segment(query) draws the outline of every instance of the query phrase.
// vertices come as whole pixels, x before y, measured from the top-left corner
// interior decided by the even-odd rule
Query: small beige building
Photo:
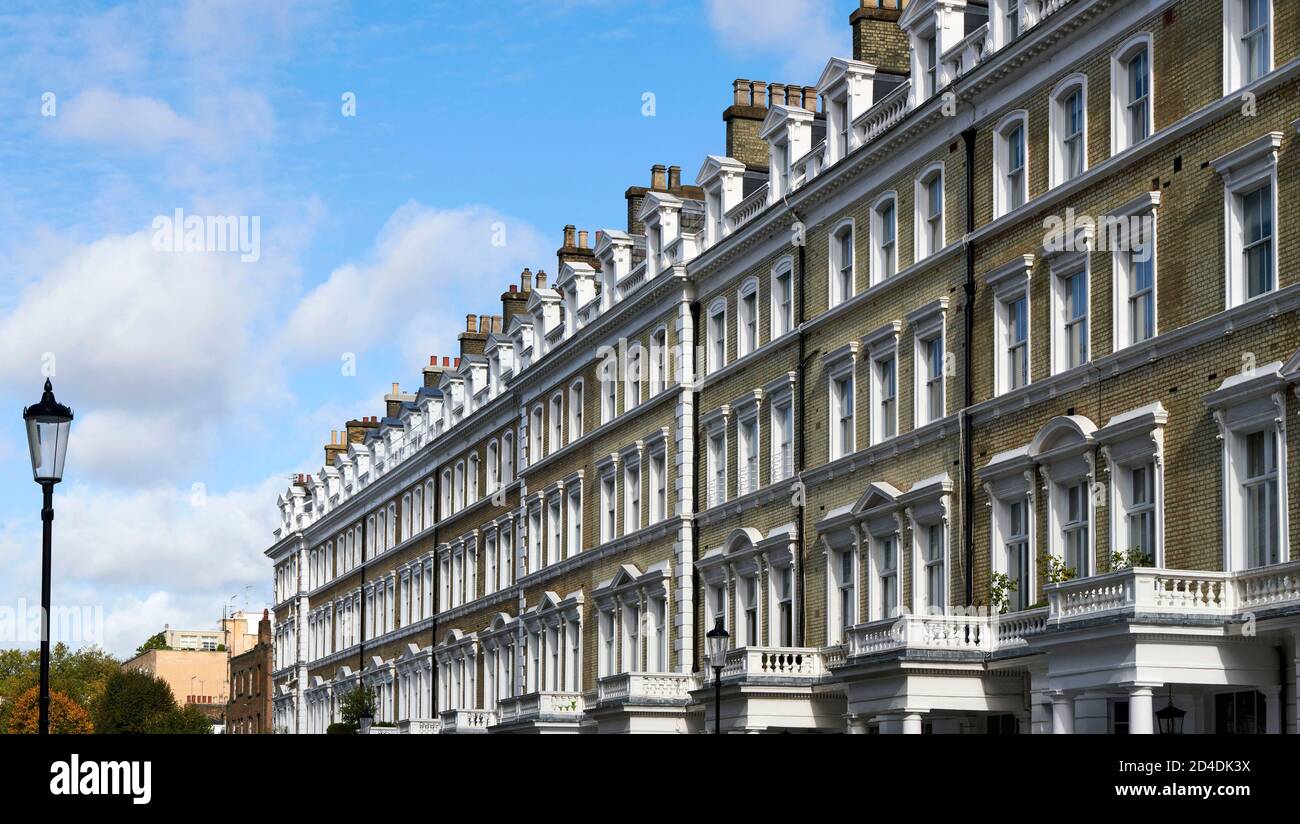
[[[202,705],[215,704],[224,705],[228,699],[227,667],[228,657],[226,652],[172,649],[168,650],[149,650],[123,663],[123,671],[137,671],[157,676],[168,684],[177,702],[183,705],[192,703]]]

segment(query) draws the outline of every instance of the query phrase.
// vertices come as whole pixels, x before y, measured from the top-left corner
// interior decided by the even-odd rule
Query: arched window
[[[1052,187],[1066,182],[1082,174],[1088,168],[1087,149],[1087,75],[1081,73],[1068,76],[1058,83],[1051,95],[1049,116],[1051,137],[1050,178]]]
[[[994,131],[994,181],[995,217],[1011,212],[1023,205],[1028,199],[1027,156],[1027,113],[1022,109],[1006,115],[999,123]]]

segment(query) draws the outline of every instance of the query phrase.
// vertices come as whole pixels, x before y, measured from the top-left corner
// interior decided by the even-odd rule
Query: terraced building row
[[[683,185],[679,167],[654,166],[649,186],[629,187],[625,227],[565,232],[554,278],[526,270],[488,315],[468,315],[458,357],[433,358],[415,392],[394,384],[382,417],[351,421],[326,449],[326,465],[285,490],[275,544],[275,728],[319,733],[338,718],[340,696],[362,684],[376,693],[382,732],[696,732],[708,730],[915,733],[1150,732],[1179,712],[1185,732],[1295,732],[1300,590],[1297,502],[1286,468],[1299,431],[1300,309],[1300,6],[1268,0],[864,0],[850,20],[852,58],[831,56],[814,86],[736,80],[726,112],[726,146]],[[730,633],[718,720],[704,634],[720,622]]]

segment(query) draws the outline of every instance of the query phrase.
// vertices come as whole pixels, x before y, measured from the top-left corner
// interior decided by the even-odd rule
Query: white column
[[[903,715],[902,732],[905,734],[923,734],[922,714],[913,712]]]
[[[1053,691],[1049,693],[1052,701],[1052,734],[1074,734],[1074,712],[1073,697],[1062,691]]]
[[[1154,734],[1153,687],[1148,685],[1134,685],[1129,687],[1129,734]]]
[[[1282,687],[1266,687],[1261,690],[1266,698],[1266,734],[1279,734],[1283,733],[1282,724]]]
[[[888,713],[876,717],[873,721],[878,724],[880,734],[900,734],[904,732],[904,719],[902,713]]]

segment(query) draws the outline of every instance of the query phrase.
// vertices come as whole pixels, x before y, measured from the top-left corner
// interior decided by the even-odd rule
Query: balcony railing
[[[909,109],[910,91],[910,80],[903,82],[878,101],[855,121],[853,125],[858,135],[859,145],[868,143],[898,122],[903,119]]]
[[[455,709],[441,712],[439,719],[441,733],[488,733],[488,728],[496,723],[496,712],[479,709]]]
[[[1235,573],[1144,568],[1125,569],[1045,587],[1053,621],[1067,622],[1118,612],[1148,612],[1216,617],[1229,617],[1242,611],[1300,604],[1300,560]]]
[[[726,663],[721,675],[724,681],[757,677],[778,677],[816,679],[828,674],[821,651],[813,648],[782,648],[744,647],[728,651]]]
[[[542,719],[563,719],[578,720],[584,712],[584,702],[582,694],[577,692],[539,691],[501,700],[498,705],[497,715],[499,724],[517,723]]]
[[[1026,638],[1043,631],[1047,624],[1048,612],[1045,608],[1002,615],[905,615],[858,625],[848,629],[846,659],[904,649],[948,650],[988,653],[1024,645]]]
[[[435,734],[439,733],[440,727],[440,721],[437,719],[407,719],[398,722],[397,731],[401,734]]]
[[[680,673],[621,673],[598,679],[598,702],[633,702],[640,701],[659,702],[682,701],[688,700],[690,691],[694,683],[694,675]]]
[[[989,23],[985,23],[943,54],[942,61],[948,78],[955,78],[963,76],[984,60],[989,53],[991,43]]]
[[[745,198],[725,215],[729,231],[734,232],[762,211],[767,204],[769,184],[765,183]]]

